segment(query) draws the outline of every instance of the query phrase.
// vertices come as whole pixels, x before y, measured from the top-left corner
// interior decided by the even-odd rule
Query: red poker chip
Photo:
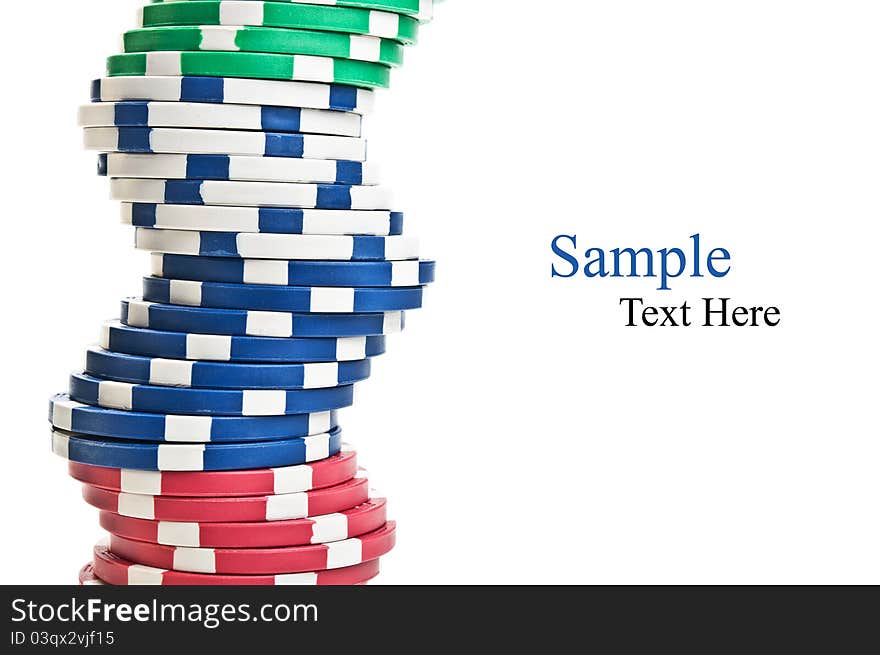
[[[107,584],[116,585],[210,586],[218,585],[227,586],[317,585],[322,586],[339,586],[362,585],[377,576],[379,572],[379,559],[348,567],[331,570],[281,575],[211,575],[172,571],[135,564],[111,552],[106,545],[98,544],[94,550],[94,573]]]
[[[291,520],[341,512],[365,503],[369,498],[369,483],[365,477],[357,477],[336,486],[306,492],[266,496],[203,498],[153,496],[123,493],[86,485],[83,488],[83,497],[87,503],[103,511],[107,511],[129,517],[152,520],[215,523]]]
[[[109,551],[127,560],[141,565],[178,571],[207,574],[251,575],[295,573],[343,568],[378,559],[392,550],[395,544],[396,526],[394,522],[389,522],[380,529],[362,536],[332,543],[282,548],[230,549],[190,548],[168,546],[137,541],[116,535],[111,535]]]
[[[84,586],[103,585],[106,583],[95,574],[93,563],[89,563],[82,568],[79,573],[79,585]]]
[[[354,508],[337,513],[301,519],[270,522],[222,523],[196,523],[156,521],[127,517],[106,511],[100,513],[100,525],[109,532],[128,539],[163,545],[199,548],[268,548],[328,543],[361,536],[379,529],[387,522],[386,499],[380,498],[371,500]]]
[[[101,467],[73,462],[69,462],[69,474],[74,478],[89,485],[119,492],[160,496],[208,497],[276,495],[308,491],[338,485],[353,478],[357,472],[357,453],[351,450],[343,450],[341,454],[309,464],[271,469],[192,472],[167,472],[128,470]]]

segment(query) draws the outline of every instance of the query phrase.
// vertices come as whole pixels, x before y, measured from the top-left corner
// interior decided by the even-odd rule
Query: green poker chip
[[[186,76],[248,78],[278,80],[289,80],[334,83],[366,88],[388,87],[390,79],[390,68],[384,65],[368,62],[301,55],[267,54],[243,52],[201,52],[155,52],[114,55],[109,58],[107,67],[109,76]]]
[[[260,53],[297,54],[367,61],[393,66],[402,65],[404,47],[396,41],[377,37],[305,30],[255,27],[205,26],[201,27],[159,27],[128,31],[123,37],[124,49],[127,53],[159,51],[236,51]]]
[[[416,16],[423,21],[430,20],[432,11],[433,0],[272,0],[276,2],[284,2],[302,4],[311,4],[358,8],[372,10],[386,11],[408,15]],[[150,0],[154,4],[187,1],[189,0]]]
[[[220,1],[190,0],[149,5],[142,8],[141,27],[225,25],[308,29],[366,35],[392,39],[405,44],[415,43],[418,35],[419,21],[414,18],[394,13],[344,7],[244,0]]]

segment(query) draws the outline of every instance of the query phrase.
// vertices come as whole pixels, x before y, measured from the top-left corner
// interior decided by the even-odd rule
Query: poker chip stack
[[[423,287],[434,279],[434,263],[418,259],[418,242],[403,235],[403,221],[366,158],[360,123],[372,104],[374,88],[384,87],[431,11],[430,0],[301,0],[286,2],[176,0],[144,6],[139,27],[123,35],[123,53],[108,58],[108,76],[93,83],[92,103],[80,110],[87,148],[99,151],[99,172],[109,177],[112,197],[122,202],[122,221],[135,227],[137,248],[152,252],[152,275],[144,279],[142,297],[123,300],[120,320],[104,324],[99,345],[88,350],[84,372],[71,375],[69,393],[52,398],[53,451],[69,460],[69,474],[83,483],[84,500],[100,510],[100,525],[111,534],[80,574],[82,584],[297,584],[344,585],[364,583],[378,575],[378,560],[394,547],[395,524],[387,520],[385,499],[374,497],[354,451],[344,445],[336,411],[352,404],[354,384],[369,377],[371,358],[385,353],[387,335],[403,328],[405,311],[421,307]]]

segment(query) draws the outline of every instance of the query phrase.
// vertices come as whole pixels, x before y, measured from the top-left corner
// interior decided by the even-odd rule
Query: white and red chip
[[[99,544],[95,547],[93,569],[95,575],[107,584],[116,585],[210,586],[218,585],[225,586],[268,586],[279,585],[322,586],[363,585],[379,574],[379,560],[375,559],[353,566],[331,570],[277,575],[215,575],[181,572],[135,564],[112,553],[106,545]]]
[[[222,549],[178,547],[142,542],[115,535],[110,537],[110,551],[127,560],[141,565],[176,571],[207,574],[254,575],[272,575],[320,571],[343,568],[378,559],[393,549],[396,537],[396,524],[388,521],[382,528],[362,536],[332,543],[279,548]]]
[[[343,449],[340,454],[309,464],[271,469],[191,472],[168,472],[129,470],[101,467],[73,462],[69,462],[69,473],[73,478],[95,487],[126,493],[156,496],[206,497],[278,495],[304,492],[338,485],[352,479],[358,471],[356,451]]]
[[[128,539],[163,545],[198,548],[267,548],[329,543],[361,536],[379,529],[387,522],[386,499],[377,498],[351,509],[336,513],[300,519],[270,522],[211,523],[156,521],[127,517],[105,511],[100,513],[100,525],[109,532]]]

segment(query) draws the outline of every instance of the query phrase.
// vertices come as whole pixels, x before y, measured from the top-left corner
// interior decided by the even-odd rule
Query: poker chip
[[[368,313],[362,314],[308,314],[216,309],[152,303],[137,299],[122,300],[121,322],[128,326],[176,332],[217,335],[275,337],[363,337],[395,334],[405,327],[405,312]]]
[[[360,138],[297,133],[183,128],[121,127],[90,127],[83,130],[85,148],[103,152],[181,154],[236,155],[297,158],[325,160],[349,160],[361,162],[366,159],[366,142]]]
[[[370,500],[354,508],[326,515],[307,518],[269,522],[234,522],[212,523],[158,521],[128,517],[106,511],[100,513],[100,526],[111,533],[132,540],[171,546],[201,548],[274,548],[336,542],[367,534],[383,527],[387,521],[386,500],[381,498]]]
[[[240,52],[198,51],[192,52],[162,51],[158,52],[120,54],[109,57],[107,61],[107,75],[112,76],[136,76],[141,75],[237,77],[255,79],[327,82],[371,89],[390,86],[390,69],[385,65],[364,61],[298,55]]]
[[[242,207],[267,207],[342,210],[388,210],[392,203],[390,192],[385,187],[375,186],[332,184],[313,184],[273,182],[161,179],[114,178],[110,181],[111,197],[124,202],[147,203],[160,203],[186,205],[212,205]]]
[[[403,215],[397,212],[377,211],[321,210],[183,205],[136,203],[122,203],[122,223],[138,227],[205,232],[243,232],[278,234],[323,235],[349,235],[353,234],[383,236],[401,234],[403,230]]]
[[[351,480],[357,473],[357,454],[343,446],[339,454],[308,464],[267,469],[199,472],[168,472],[120,469],[70,462],[68,468],[69,475],[79,481],[95,487],[132,494],[168,496],[207,497],[278,495],[297,493],[335,486]]]
[[[354,113],[303,108],[199,103],[147,102],[124,101],[111,103],[94,103],[80,107],[78,121],[81,127],[158,127],[249,130],[285,133],[284,132],[361,137],[361,116]]]
[[[188,334],[131,327],[118,322],[109,322],[102,327],[100,341],[102,347],[115,352],[170,359],[226,362],[293,363],[314,363],[357,361],[382,355],[386,349],[386,340],[384,336],[325,338],[316,337],[308,338],[247,337],[209,334]]]
[[[273,0],[277,2],[294,2],[298,4],[332,5],[337,6],[387,11],[401,14],[417,16],[420,21],[427,21],[431,19],[433,11],[433,0]],[[175,2],[187,0],[150,0],[155,4],[166,2]]]
[[[263,259],[360,261],[386,261],[418,259],[418,239],[402,236],[358,236],[204,232],[137,228],[135,245],[137,249],[168,254]]]
[[[49,418],[51,425],[58,429],[82,435],[103,436],[115,439],[132,441],[187,443],[242,442],[261,440],[275,440],[316,435],[336,429],[338,425],[336,413],[327,411],[286,416],[265,416],[255,417],[179,415],[171,413],[152,413],[108,408],[78,401],[67,394],[54,396],[50,401]],[[113,402],[109,396],[103,401]]]
[[[143,279],[143,300],[150,302],[222,309],[239,309],[269,311],[286,311],[312,313],[370,313],[416,309],[422,305],[422,287],[370,287],[360,288],[237,284],[170,279],[157,277],[148,277]]]
[[[435,262],[418,260],[367,262],[301,261],[277,261],[218,258],[200,256],[170,255],[156,253],[151,256],[153,276],[185,280],[266,285],[334,287],[412,287],[429,285],[435,278]]]
[[[300,389],[333,387],[353,384],[369,378],[370,373],[370,361],[365,359],[351,362],[330,362],[295,364],[255,364],[221,363],[143,357],[114,352],[100,348],[89,348],[86,354],[85,373],[102,379],[137,384],[182,387],[224,389]]]
[[[291,182],[366,185],[377,184],[378,172],[374,165],[362,162],[228,155],[191,155],[119,153],[101,153],[98,162],[98,173],[109,177],[163,179],[260,181],[267,182]],[[228,229],[224,231],[264,231],[248,229]],[[276,212],[269,211],[270,218]],[[212,217],[220,214],[215,212]]]
[[[286,390],[282,389],[239,390],[182,388],[132,384],[107,380],[84,374],[70,375],[69,398],[76,402],[116,410],[202,417],[265,417],[273,419],[288,415],[302,416],[310,413],[327,412],[349,406],[353,403],[353,385],[324,388]],[[260,435],[255,421],[242,429],[246,434],[253,425],[254,439]]]
[[[91,101],[97,102],[148,101],[258,105],[330,110],[363,114],[371,111],[375,101],[372,91],[349,86],[290,81],[277,81],[250,79],[188,76],[159,76],[151,75],[140,77],[116,77],[93,80],[91,87]]]
[[[80,586],[104,585],[105,584],[95,573],[93,564],[90,563],[86,565],[81,569],[78,577]]]
[[[126,32],[123,37],[123,47],[126,53],[137,53],[155,51],[234,51],[281,54],[295,54],[358,60],[379,63],[389,66],[400,66],[403,62],[403,46],[396,41],[369,36],[288,28],[280,29],[261,27],[221,26],[156,27]]]
[[[395,545],[396,524],[389,520],[385,498],[373,497],[355,451],[343,444],[337,411],[353,403],[355,386],[370,376],[372,358],[386,353],[387,337],[405,328],[405,312],[422,307],[424,288],[435,280],[435,262],[419,258],[419,240],[404,233],[404,218],[367,155],[362,118],[374,107],[375,89],[384,88],[433,10],[432,0],[155,0],[140,11],[138,28],[123,33],[122,51],[108,56],[106,76],[91,82],[90,103],[78,108],[85,148],[97,152],[97,169],[121,207],[120,222],[133,228],[136,249],[150,252],[151,275],[142,280],[142,297],[122,299],[119,318],[102,325],[98,345],[87,348],[83,370],[70,375],[68,390],[50,400],[51,449],[66,460],[70,476],[83,484],[83,500],[97,509],[110,541],[96,545],[92,562],[79,571],[81,585],[362,585],[379,574],[379,562]]]
[[[164,521],[212,523],[234,523],[264,521],[270,522],[300,519],[345,511],[363,504],[369,499],[369,483],[365,477],[356,477],[339,485],[318,490],[289,494],[266,496],[199,498],[155,496],[123,493],[87,485],[83,486],[83,497],[88,504],[100,510],[134,518]]]
[[[142,27],[192,25],[222,25],[294,28],[367,35],[394,39],[406,44],[412,44],[417,40],[419,25],[418,20],[412,17],[395,13],[338,6],[324,6],[267,2],[235,1],[203,1],[199,0],[180,3],[164,3],[145,6],[141,12],[140,23]]]
[[[130,586],[147,585],[162,586],[351,586],[364,584],[379,575],[379,559],[373,560],[349,567],[313,572],[272,575],[216,575],[191,573],[169,570],[137,564],[112,553],[108,544],[97,544],[94,550],[94,573],[107,584]]]
[[[110,539],[110,551],[125,559],[143,565],[179,571],[206,574],[258,575],[307,572],[343,568],[374,560],[390,552],[395,543],[396,527],[395,522],[388,522],[384,527],[363,536],[325,544],[286,547],[243,549],[177,547],[132,540],[112,533]]]
[[[341,449],[341,430],[338,428],[325,434],[301,438],[239,443],[205,444],[176,443],[160,444],[115,440],[71,434],[57,429],[52,432],[52,450],[56,455],[74,462],[103,467],[149,471],[224,471],[246,469],[259,469],[292,466],[321,460],[339,453]]]

